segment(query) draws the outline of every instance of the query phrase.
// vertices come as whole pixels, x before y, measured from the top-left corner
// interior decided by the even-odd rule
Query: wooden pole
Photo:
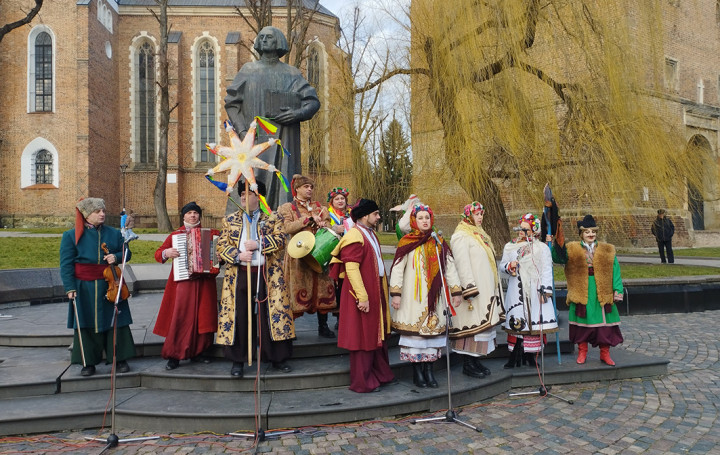
[[[246,268],[247,278],[247,326],[248,366],[252,366],[252,297],[251,260]],[[246,240],[251,240],[251,235],[252,221],[247,222],[250,217],[249,210],[249,185],[247,179],[245,179],[245,193],[246,197],[245,206],[245,212],[247,216],[243,223],[247,223],[246,236]]]

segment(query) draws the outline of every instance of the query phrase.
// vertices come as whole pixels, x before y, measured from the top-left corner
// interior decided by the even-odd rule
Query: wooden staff
[[[250,260],[246,268],[247,278],[247,320],[248,358],[248,366],[252,366],[252,306],[251,287],[252,283],[251,276],[251,269],[252,265]],[[249,185],[246,177],[245,182],[245,193],[246,197],[245,212],[249,216]],[[247,225],[246,234],[246,241],[251,239],[252,219]],[[248,223],[247,216],[245,220],[243,220],[244,225]]]
[[[74,311],[76,328],[77,330],[78,340],[80,347],[81,356],[83,367],[87,367],[86,362],[83,345],[80,324],[79,317],[77,307],[77,291],[76,296],[72,300],[73,307]]]

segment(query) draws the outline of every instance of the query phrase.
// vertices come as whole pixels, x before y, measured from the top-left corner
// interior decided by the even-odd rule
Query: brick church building
[[[160,27],[150,9],[157,11],[155,0],[98,0],[46,1],[31,24],[12,31],[0,43],[0,67],[2,71],[0,118],[0,225],[11,227],[68,225],[73,216],[75,203],[84,196],[105,198],[111,223],[115,222],[123,205],[137,213],[139,225],[155,225],[153,194],[157,173],[159,101],[158,78]],[[254,34],[238,12],[250,16],[242,0],[172,0],[168,9],[169,36],[168,41],[170,107],[176,106],[171,112],[168,136],[167,207],[172,223],[177,227],[180,208],[189,201],[197,201],[205,210],[205,225],[216,225],[225,213],[226,197],[203,178],[207,170],[216,164],[216,157],[205,149],[205,142],[228,143],[223,128],[225,90],[243,64],[255,58],[250,51]],[[312,120],[303,124],[303,169],[317,179],[319,196],[330,187],[350,185],[348,146],[330,126],[341,123],[335,117],[345,104],[333,98],[335,82],[344,57],[337,45],[339,34],[338,18],[318,4],[306,36],[300,69],[317,91],[323,106]],[[29,0],[4,0],[0,8],[0,23],[10,23],[35,4]],[[287,22],[285,2],[273,2],[273,25],[285,31]]]

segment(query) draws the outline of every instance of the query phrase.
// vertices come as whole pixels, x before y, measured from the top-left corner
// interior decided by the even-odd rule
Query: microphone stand
[[[262,323],[260,301],[259,297],[260,293],[260,279],[263,272],[264,266],[259,266],[256,281],[255,304],[256,324],[257,328],[256,341],[257,345],[256,352],[257,357],[256,378],[257,387],[255,396],[257,405],[255,414],[256,428],[256,432],[252,433],[228,433],[229,436],[252,438],[258,442],[264,441],[268,438],[275,438],[281,435],[299,433],[298,429],[290,430],[279,430],[265,431],[262,427],[262,383],[259,379],[261,360]],[[258,248],[259,254],[265,256],[263,252],[263,237],[264,221],[260,221],[258,244]],[[251,228],[252,222],[248,230],[248,235]],[[248,299],[248,307],[251,303]],[[250,345],[249,349],[253,349]],[[251,323],[249,329],[251,330]]]
[[[482,433],[483,430],[457,418],[457,414],[452,404],[451,375],[449,329],[452,319],[448,289],[443,268],[440,254],[438,250],[439,239],[433,231],[432,236],[435,242],[436,255],[438,259],[439,268],[443,290],[443,294],[445,303],[444,313],[446,316],[445,341],[445,345],[447,381],[448,409],[444,416],[410,420],[411,424],[436,421],[453,422]]]
[[[538,395],[542,397],[547,396],[551,396],[557,398],[570,404],[574,404],[574,401],[559,396],[550,392],[551,386],[545,386],[544,349],[544,342],[543,327],[544,323],[543,312],[543,305],[547,300],[547,296],[545,292],[548,288],[542,285],[541,284],[538,294],[540,304],[539,307],[539,325],[540,347],[540,356],[541,360],[540,365],[540,369],[541,383],[537,391],[510,393],[509,397],[532,395]],[[530,256],[534,255],[534,251],[532,243],[534,242],[534,238],[531,234],[530,239]],[[529,319],[531,323],[532,320],[532,310],[530,310]],[[518,262],[518,269],[517,273],[519,274],[520,265]],[[554,297],[554,289],[552,289],[552,294]],[[551,274],[552,272],[552,260],[551,262]],[[557,313],[555,313],[556,317],[557,322]],[[553,308],[555,304],[553,300]]]
[[[161,438],[158,436],[144,437],[124,439],[120,439],[115,432],[116,389],[116,369],[117,365],[116,356],[117,334],[117,317],[119,313],[118,306],[122,289],[128,250],[128,244],[132,239],[125,238],[123,245],[123,253],[122,268],[119,281],[118,290],[115,298],[112,322],[113,328],[113,345],[111,375],[111,433],[106,439],[87,437],[84,439],[95,441],[104,442],[107,444],[99,454],[105,453],[108,449],[116,447],[122,442],[130,442],[152,440]]]

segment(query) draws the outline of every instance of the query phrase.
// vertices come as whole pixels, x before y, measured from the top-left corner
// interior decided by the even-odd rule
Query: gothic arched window
[[[155,163],[156,159],[156,105],[155,72],[155,52],[153,46],[145,40],[138,50],[136,60],[136,65],[135,122],[135,135],[137,155],[140,163]]]
[[[217,142],[216,134],[217,128],[217,110],[216,89],[217,85],[215,51],[211,41],[205,40],[197,47],[196,64],[195,72],[196,76],[196,89],[195,93],[196,99],[196,147],[200,162],[215,162],[215,155],[208,151],[204,144]]]
[[[36,37],[35,44],[35,112],[51,112],[52,110],[53,63],[52,42],[50,35],[46,32],[42,32]]]

